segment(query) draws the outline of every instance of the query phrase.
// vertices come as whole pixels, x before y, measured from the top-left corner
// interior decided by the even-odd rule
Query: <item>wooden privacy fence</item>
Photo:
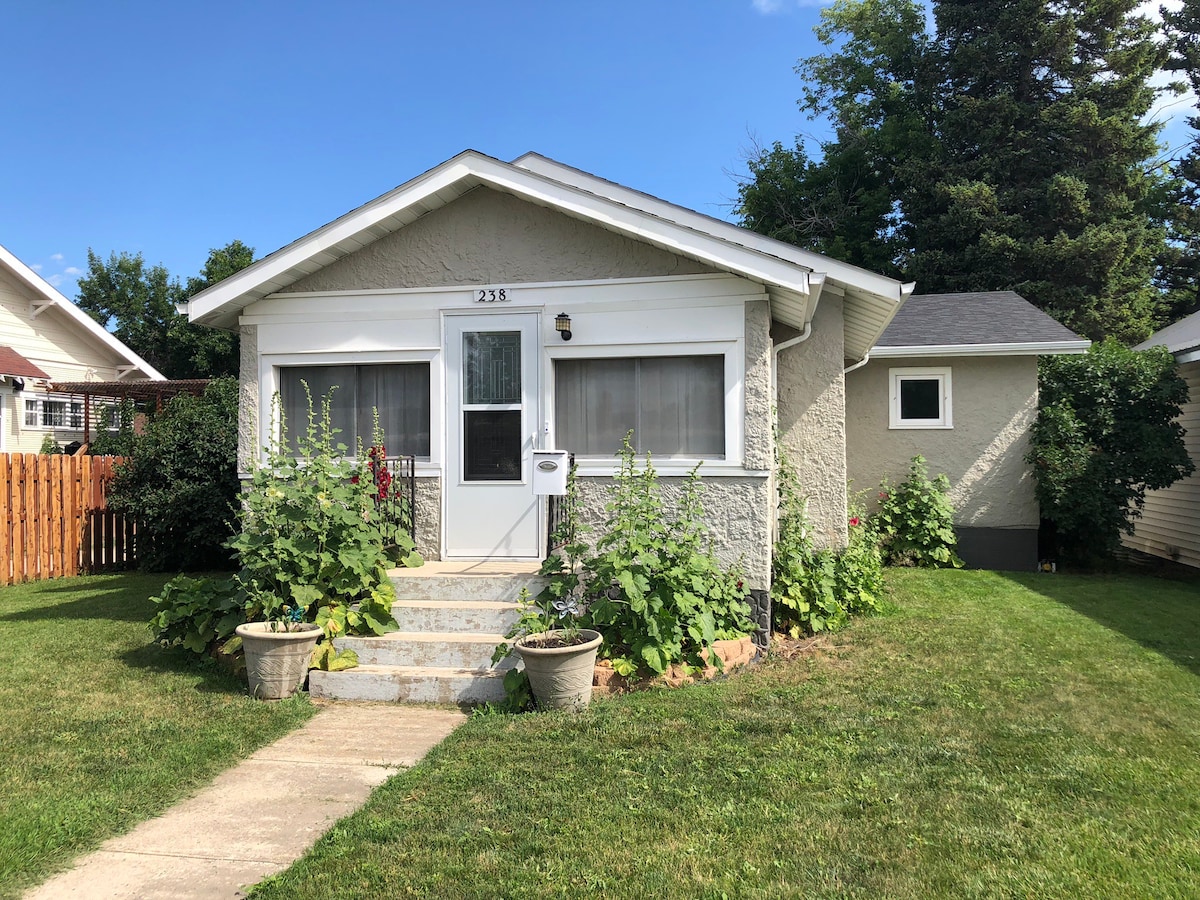
[[[136,561],[133,523],[106,508],[107,488],[122,457],[99,457],[0,453],[0,585],[131,567]]]

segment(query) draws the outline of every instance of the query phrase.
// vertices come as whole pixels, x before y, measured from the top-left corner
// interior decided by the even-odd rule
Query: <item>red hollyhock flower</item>
[[[848,524],[852,527],[857,527],[860,523],[859,517],[851,517]]]

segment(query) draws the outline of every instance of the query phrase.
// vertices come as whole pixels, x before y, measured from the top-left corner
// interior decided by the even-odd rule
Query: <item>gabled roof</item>
[[[0,346],[0,377],[7,376],[12,377],[49,379],[50,376],[30,361],[10,347]]]
[[[912,286],[788,245],[603,180],[530,153],[509,164],[470,149],[275,252],[190,299],[186,307],[192,321],[232,329],[242,308],[271,294],[439,208],[481,185],[501,191],[617,233],[763,284],[771,300],[773,317],[799,329],[810,323],[823,288],[846,296],[846,355],[863,355],[887,325]]]
[[[122,342],[107,331],[90,316],[69,300],[0,244],[0,264],[33,292],[41,303],[59,310],[75,323],[79,329],[114,352],[128,363],[130,367],[139,370],[150,379],[161,380],[165,377]]]
[[[872,358],[936,355],[1043,355],[1085,352],[1091,344],[1012,291],[996,291],[914,295],[909,297],[871,351]]]
[[[1179,362],[1190,362],[1200,357],[1200,312],[1196,312],[1158,331],[1145,341],[1135,346],[1134,350],[1141,350],[1156,346],[1166,346],[1171,353],[1175,354]]]

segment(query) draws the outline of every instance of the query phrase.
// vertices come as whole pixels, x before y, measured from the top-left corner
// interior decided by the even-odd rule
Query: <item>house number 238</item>
[[[509,302],[510,298],[508,289],[502,288],[497,289],[493,288],[482,288],[475,290],[475,302],[482,303]]]

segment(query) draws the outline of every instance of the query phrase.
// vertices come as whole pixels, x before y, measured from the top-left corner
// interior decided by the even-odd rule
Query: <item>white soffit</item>
[[[760,236],[723,222],[724,228],[696,229],[676,215],[668,218],[594,192],[587,187],[569,183],[469,150],[277,251],[190,299],[187,308],[193,322],[235,328],[238,312],[248,304],[282,290],[307,275],[483,185],[547,207],[618,233],[764,284],[774,300],[779,300],[786,314],[799,320],[801,326],[811,318],[813,289],[809,266],[734,238]],[[901,284],[864,273],[889,285],[896,298],[885,302],[899,308]],[[691,215],[708,225],[716,221],[655,200],[662,207]],[[596,185],[610,184],[591,178]]]
[[[58,291],[4,247],[0,244],[0,263],[38,296],[72,320],[78,328],[119,356],[133,367],[141,371],[149,380],[166,380],[164,376],[126,345],[106,330],[94,319]]]

